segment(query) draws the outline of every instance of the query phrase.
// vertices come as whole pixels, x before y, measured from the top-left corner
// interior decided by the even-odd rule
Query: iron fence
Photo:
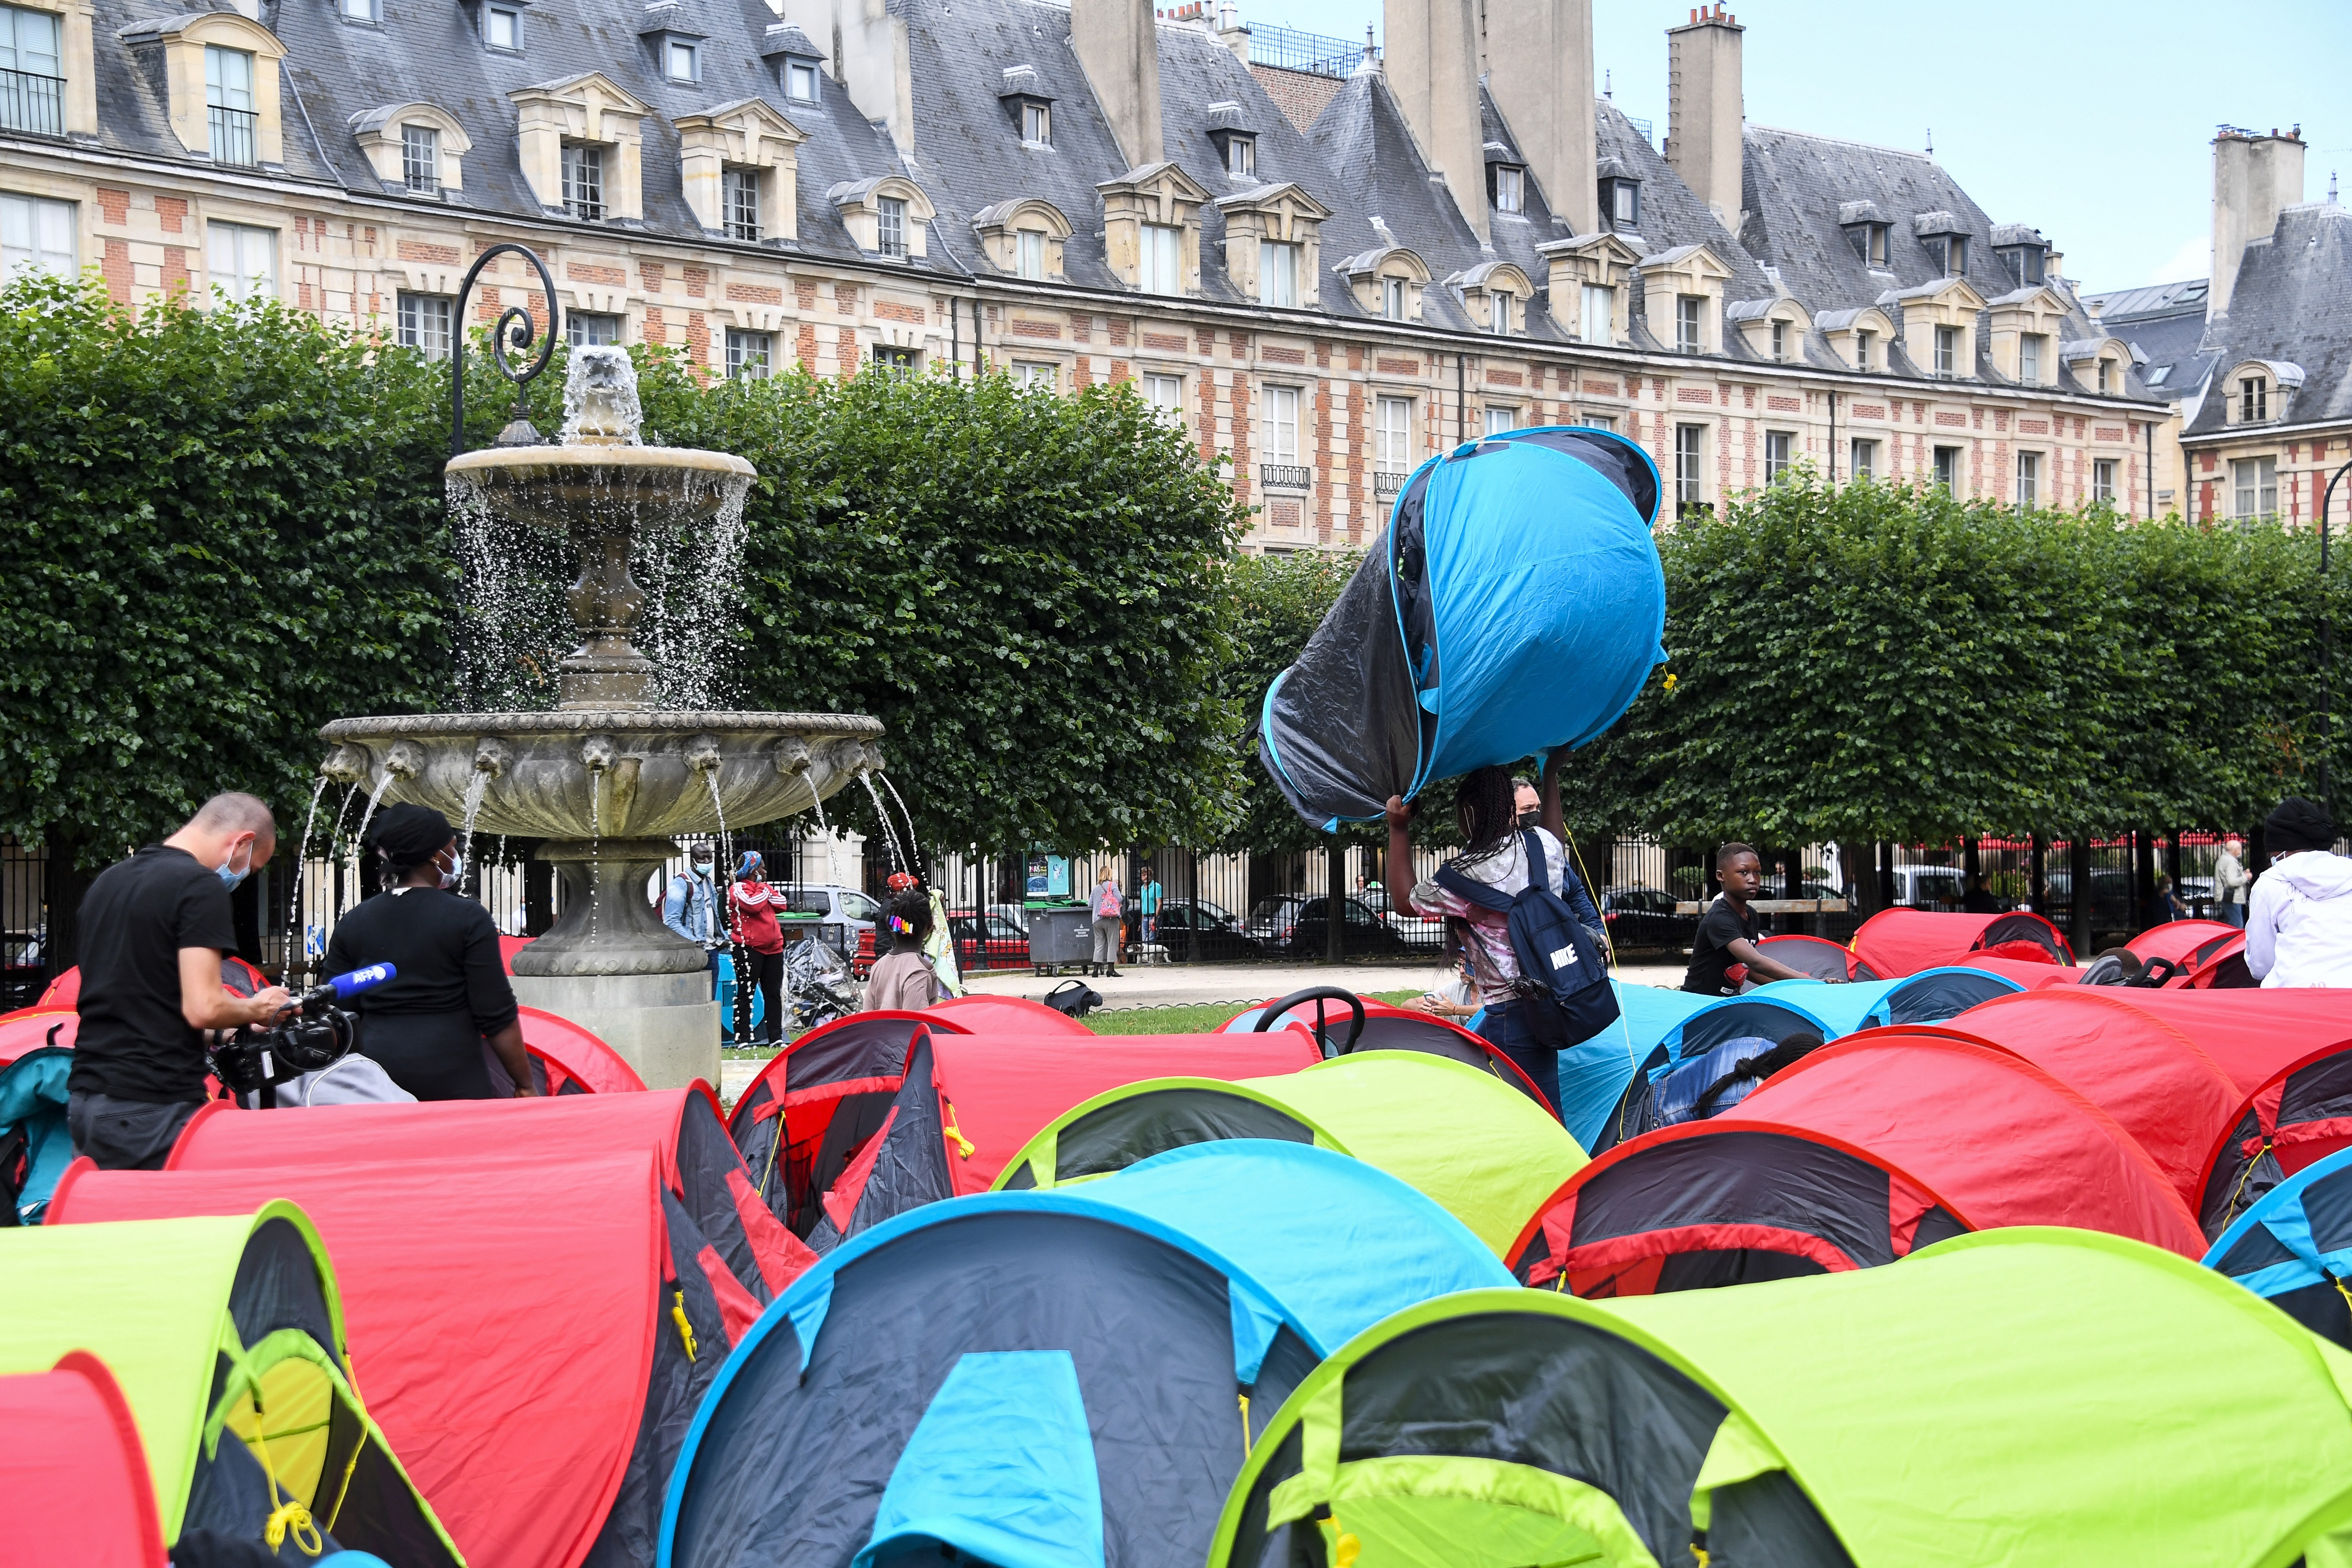
[[[1250,26],[1250,63],[1343,79],[1352,76],[1365,62],[1368,53],[1376,59],[1381,51],[1376,47],[1342,37],[1315,34],[1290,28],[1255,23]]]
[[[257,165],[257,112],[211,105],[208,109],[208,126],[213,161],[218,164],[250,167]]]

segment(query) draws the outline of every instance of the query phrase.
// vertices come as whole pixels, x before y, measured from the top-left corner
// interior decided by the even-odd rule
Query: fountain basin
[[[711,521],[745,493],[757,471],[747,460],[730,454],[697,449],[631,445],[546,445],[487,448],[457,456],[446,464],[444,473],[453,490],[477,492],[496,510],[517,521],[557,531],[631,531],[643,527],[677,527]]]

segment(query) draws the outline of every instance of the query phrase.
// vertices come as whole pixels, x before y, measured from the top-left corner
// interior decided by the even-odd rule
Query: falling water
[[[717,768],[705,770],[705,775],[718,825],[714,858],[722,870],[732,864],[731,845],[717,776]]]
[[[470,847],[477,818],[491,776],[487,771],[477,770],[469,780],[465,795],[462,833],[459,851],[461,858],[470,858]]]
[[[895,870],[907,870],[907,863],[898,838],[897,831],[889,817],[879,793],[873,784],[871,770],[860,770],[856,775],[871,799],[887,840]]]
[[[910,813],[886,773],[881,775],[883,784],[898,805],[907,830],[907,848],[910,861],[919,866],[922,860]]]
[[[319,804],[331,780],[323,773],[317,780],[310,803],[297,857],[293,864],[294,874],[299,878],[308,858],[307,851]]]
[[[826,822],[821,796],[812,784],[813,804],[817,818],[821,836],[825,842],[826,866],[826,886],[838,885],[838,877],[835,856],[834,839]]]
[[[591,769],[592,790],[591,829],[592,849],[587,869],[583,874],[587,879],[589,902],[589,934],[592,938],[596,934],[597,918],[599,913],[598,890],[594,869],[601,860],[601,790],[604,769]]]
[[[387,770],[373,787],[355,837],[355,842],[363,851],[365,837],[383,795],[396,776]]]

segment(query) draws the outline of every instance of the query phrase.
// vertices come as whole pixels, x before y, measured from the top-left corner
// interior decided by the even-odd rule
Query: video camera
[[[323,1068],[348,1053],[355,1042],[355,1017],[335,1006],[394,978],[397,970],[390,963],[376,963],[338,976],[300,994],[270,1026],[221,1031],[206,1050],[211,1074],[236,1098],[257,1094],[261,1108],[275,1107],[274,1086]]]

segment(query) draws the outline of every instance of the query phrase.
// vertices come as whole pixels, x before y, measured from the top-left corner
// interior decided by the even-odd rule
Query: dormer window
[[[513,7],[494,5],[487,8],[484,14],[483,33],[486,45],[490,48],[509,52],[520,52],[522,47],[522,21],[520,12]]]
[[[2036,333],[2021,333],[2019,340],[2018,357],[2019,381],[2026,384],[2041,384],[2044,379],[2042,362],[2043,336]]]
[[[205,49],[207,116],[213,159],[218,163],[250,167],[257,165],[257,133],[258,118],[254,92],[254,57],[252,52],[208,45]]]
[[[1525,175],[1523,168],[1507,164],[1489,164],[1491,196],[1496,212],[1519,214],[1524,212],[1524,194]]]
[[[403,184],[411,192],[428,195],[437,194],[439,190],[440,153],[438,132],[434,127],[404,123],[401,128]]]
[[[1512,335],[1517,330],[1517,314],[1516,295],[1509,289],[1496,289],[1490,296],[1494,332],[1499,335]]]
[[[1675,348],[1678,353],[1694,354],[1702,352],[1702,311],[1705,302],[1703,297],[1685,295],[1676,299],[1675,334]]]
[[[1401,277],[1391,277],[1381,279],[1381,315],[1384,320],[1402,322],[1407,319],[1407,279]]]
[[[1941,377],[1950,377],[1958,374],[1960,353],[1960,329],[1956,326],[1940,325],[1934,328],[1934,374]]]
[[[1887,241],[1889,226],[1884,223],[1869,222],[1852,226],[1849,229],[1849,237],[1859,258],[1869,268],[1882,269],[1887,268]]]
[[[1051,105],[1040,100],[1024,100],[1021,105],[1021,132],[1023,142],[1042,146],[1050,145],[1052,141]]]
[[[1949,235],[1942,237],[1943,251],[1942,271],[1944,276],[1958,277],[1965,274],[1968,239],[1965,235]]]
[[[1616,177],[1602,179],[1600,184],[1600,211],[1606,225],[1614,231],[1628,232],[1637,229],[1641,220],[1640,182],[1630,178]]]
[[[878,197],[876,204],[877,218],[877,252],[886,258],[904,259],[908,257],[907,203],[902,197]]]
[[[377,25],[381,19],[378,0],[341,0],[341,13],[344,20],[363,25]]]
[[[1235,134],[1225,138],[1225,159],[1227,172],[1234,177],[1255,178],[1255,136]]]
[[[692,82],[698,79],[698,46],[695,42],[671,38],[667,41],[665,51],[665,73],[669,80],[680,82]]]
[[[788,98],[796,102],[815,103],[819,97],[818,67],[812,61],[792,59],[785,62],[784,83]]]
[[[64,132],[62,48],[60,19],[47,12],[0,5],[0,81],[7,85],[0,93],[0,128],[57,136]]]
[[[1788,322],[1776,321],[1771,323],[1770,333],[1770,358],[1777,363],[1785,363],[1788,357]]]
[[[1299,245],[1263,239],[1259,246],[1260,302],[1268,307],[1297,309],[1298,303]]]
[[[605,216],[604,182],[604,150],[602,145],[565,142],[562,149],[562,200],[566,214],[573,218],[592,221],[600,220]]]
[[[377,107],[352,115],[351,121],[355,139],[385,188],[429,199],[462,190],[462,160],[472,148],[459,122],[436,105],[414,101]]]
[[[2240,397],[2239,422],[2245,423],[2266,421],[2269,417],[2269,383],[2266,377],[2249,376],[2242,379],[2239,384]]]
[[[1874,368],[1874,359],[1875,333],[1866,329],[1855,331],[1855,368],[1860,371],[1868,372]]]
[[[757,243],[761,237],[761,173],[758,169],[729,167],[722,170],[723,232],[728,239]]]
[[[2101,358],[2096,364],[2096,391],[2103,395],[2110,395],[2113,390],[2113,362],[2105,358]]]
[[[2047,279],[2050,247],[2039,231],[2026,225],[1995,226],[1991,238],[1996,255],[2019,288],[2041,287]]]
[[[1016,275],[1025,279],[1043,280],[1045,276],[1045,254],[1047,236],[1043,230],[1026,229],[1016,231]]]

